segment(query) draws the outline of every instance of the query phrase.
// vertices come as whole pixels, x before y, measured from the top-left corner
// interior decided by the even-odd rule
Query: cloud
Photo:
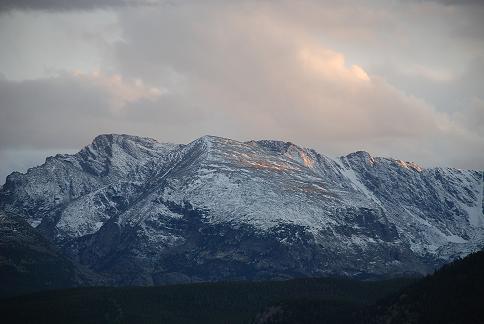
[[[222,9],[196,6],[189,6],[169,12],[159,10],[141,11],[120,17],[120,22],[124,29],[124,40],[116,50],[118,67],[128,75],[136,73],[153,83],[165,82],[159,78],[168,70],[173,71],[183,80],[184,96],[206,108],[204,113],[223,117],[222,122],[210,128],[219,135],[244,139],[268,137],[286,139],[312,147],[331,155],[345,154],[357,148],[368,149],[379,155],[393,155],[435,165],[445,165],[442,155],[449,161],[458,161],[452,154],[459,154],[461,159],[453,165],[475,167],[484,163],[483,158],[466,163],[466,154],[457,148],[472,142],[469,152],[483,148],[481,140],[474,132],[460,136],[462,125],[456,123],[451,115],[437,110],[428,102],[403,92],[378,75],[369,73],[359,64],[348,64],[344,54],[333,49],[284,15],[276,15],[271,11],[232,4]],[[226,131],[221,129],[224,124],[234,125]],[[454,136],[460,140],[449,141]],[[442,75],[434,72],[433,77]],[[196,16],[196,20],[188,18]]]
[[[201,127],[207,131],[217,122],[218,118],[205,113],[185,97],[167,92],[160,95],[159,90],[146,85],[143,80],[125,78],[118,75],[108,75],[101,72],[90,74],[83,74],[78,72],[61,74],[54,77],[33,80],[15,81],[6,79],[0,80],[0,151],[9,151],[11,157],[14,151],[35,151],[44,150],[49,153],[55,150],[77,149],[89,143],[97,135],[103,133],[128,133],[153,137],[165,141],[179,141],[186,142],[198,136]]]
[[[100,89],[89,83],[65,75],[59,77],[35,80],[19,81],[0,80],[0,148],[4,149],[25,148],[70,148],[74,145],[80,145],[79,137],[83,138],[85,133],[109,117],[109,97]]]
[[[484,2],[481,0],[425,0],[439,3],[447,5],[484,5]]]
[[[125,78],[119,74],[107,75],[100,71],[94,71],[90,73],[85,73],[76,69],[73,74],[73,76],[81,80],[92,84],[96,87],[101,89],[108,93],[110,97],[111,108],[117,110],[124,108],[129,104],[143,99],[146,100],[154,101],[165,93],[166,93],[166,89],[161,89],[156,87],[147,85],[139,78],[130,80]]]
[[[383,66],[379,66],[370,68],[371,73],[382,75],[386,80],[391,80],[394,85],[405,92],[410,93],[422,98],[425,98],[441,111],[449,112],[450,114],[461,111],[467,111],[470,106],[474,104],[475,98],[481,97],[484,92],[484,56],[474,58],[465,64],[461,64],[459,72],[451,73],[445,69],[433,69],[426,66],[424,70],[418,66],[405,66],[394,64]]]
[[[360,149],[367,150],[376,155],[391,156],[430,165],[482,168],[484,164],[484,138],[478,122],[481,117],[480,91],[482,86],[479,60],[471,64],[467,72],[458,71],[480,47],[478,42],[457,40],[453,48],[442,50],[450,41],[440,34],[442,22],[434,17],[443,10],[452,18],[455,10],[436,4],[397,5],[405,10],[394,12],[383,6],[365,6],[345,1],[337,5],[309,0],[299,2],[285,1],[214,2],[185,2],[180,6],[122,7],[110,14],[116,37],[111,37],[106,25],[100,25],[106,36],[99,40],[106,48],[86,57],[101,55],[81,71],[99,71],[94,73],[68,72],[38,77],[34,80],[0,79],[0,150],[42,149],[47,150],[78,148],[100,133],[130,133],[174,142],[185,143],[206,133],[242,140],[266,138],[289,140],[329,155],[341,155]],[[79,39],[77,27],[71,43],[67,37],[62,38],[67,49]],[[447,95],[462,100],[461,106],[451,107]],[[80,59],[74,59],[60,68],[69,71]],[[408,17],[417,17],[416,27],[408,24]],[[374,61],[390,64],[374,68]],[[465,101],[475,97],[472,107]],[[423,46],[428,40],[433,46]],[[69,59],[75,56],[66,52]],[[55,57],[62,57],[62,50]]]
[[[402,71],[405,74],[411,77],[416,77],[426,79],[433,82],[447,82],[452,81],[455,77],[451,72],[444,69],[439,69],[431,68],[426,66],[418,65],[414,65]]]
[[[0,45],[2,49],[0,53],[0,70],[8,79],[15,80],[33,79],[54,76],[60,72],[78,69],[85,71],[91,71],[96,69],[109,70],[110,53],[113,42],[120,40],[122,35],[114,12],[100,10],[102,11],[51,13],[53,12],[31,12],[19,11],[0,16]]]
[[[480,134],[484,139],[484,99],[476,97],[471,99],[470,105],[458,112],[454,113],[454,118],[459,124],[464,125],[467,130]]]
[[[299,51],[299,55],[303,68],[309,73],[314,74],[322,78],[340,82],[348,83],[360,81],[368,81],[370,80],[367,73],[358,65],[354,65],[349,68],[345,65],[345,57],[341,54],[321,47],[319,48],[303,48]]]
[[[159,2],[155,0],[0,0],[0,12],[14,10],[34,10],[57,11],[80,10],[88,10],[113,7],[133,6],[152,5]]]

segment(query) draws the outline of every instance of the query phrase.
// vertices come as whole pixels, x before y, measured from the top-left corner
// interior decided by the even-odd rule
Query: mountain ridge
[[[97,272],[114,276],[119,284],[149,284],[228,279],[257,279],[328,275],[368,276],[397,275],[408,273],[428,273],[440,265],[484,246],[484,217],[482,213],[483,172],[448,168],[423,168],[414,163],[372,156],[367,152],[359,151],[334,159],[290,142],[268,140],[241,142],[209,135],[201,137],[186,145],[162,143],[152,139],[128,135],[103,134],[76,154],[51,157],[42,165],[28,170],[26,174],[12,173],[0,190],[0,210],[20,215],[71,258]]]

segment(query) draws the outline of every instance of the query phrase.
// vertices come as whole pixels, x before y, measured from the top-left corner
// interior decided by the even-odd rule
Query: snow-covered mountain
[[[423,168],[413,163],[371,156],[365,152],[355,152],[336,160],[288,142],[272,141],[241,142],[207,135],[186,145],[164,144],[151,139],[125,135],[101,135],[77,154],[49,157],[43,165],[28,170],[27,174],[11,173],[0,191],[0,210],[23,219],[49,239],[76,263],[80,263],[99,273],[108,275],[120,284],[150,284],[227,279],[257,279],[336,274],[362,277],[429,272],[439,265],[484,247],[483,172],[445,168]]]

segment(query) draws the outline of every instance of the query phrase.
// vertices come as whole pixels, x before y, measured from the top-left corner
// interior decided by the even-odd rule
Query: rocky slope
[[[9,296],[37,291],[103,283],[107,281],[74,263],[63,255],[47,240],[23,220],[17,217],[8,217],[0,211],[0,297]]]
[[[252,141],[244,143],[212,136],[204,136],[187,145],[163,144],[150,139],[124,135],[101,135],[76,155],[58,155],[47,159],[45,164],[31,169],[25,174],[12,173],[0,191],[0,210],[18,215],[49,239],[74,261],[85,265],[95,272],[109,274],[118,284],[149,284],[228,279],[262,279],[335,274],[362,277],[428,272],[458,256],[463,256],[484,246],[483,172],[445,168],[423,168],[415,164],[398,160],[374,157],[365,152],[357,152],[334,160],[313,150],[278,141]]]

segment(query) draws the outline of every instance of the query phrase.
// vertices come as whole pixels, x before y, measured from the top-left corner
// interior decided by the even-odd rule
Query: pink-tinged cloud
[[[119,74],[115,74],[109,75],[97,70],[90,73],[84,73],[76,69],[72,74],[75,77],[90,83],[106,92],[110,96],[111,107],[116,110],[122,109],[122,108],[131,103],[141,100],[149,100],[154,101],[165,93],[166,93],[166,90],[147,85],[140,78],[132,79],[127,79]]]

